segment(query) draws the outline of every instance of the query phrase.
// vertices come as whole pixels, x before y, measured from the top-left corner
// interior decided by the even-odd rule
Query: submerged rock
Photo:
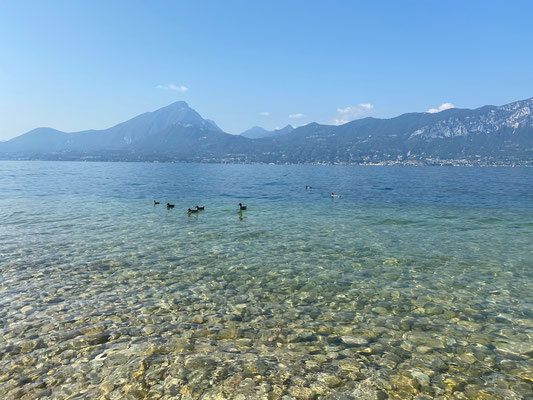
[[[360,346],[364,346],[368,344],[368,340],[364,338],[360,337],[350,336],[345,335],[340,337],[341,342],[346,345],[351,347]]]

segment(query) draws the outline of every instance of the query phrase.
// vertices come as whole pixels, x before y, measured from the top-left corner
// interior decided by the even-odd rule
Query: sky
[[[528,1],[325,1],[142,1],[0,0],[0,140],[6,140],[38,127],[47,126],[68,132],[89,129],[104,129],[144,112],[152,111],[178,100],[185,101],[205,118],[213,119],[225,132],[238,133],[256,125],[272,130],[290,124],[298,126],[313,122],[337,124],[368,116],[388,118],[408,112],[437,111],[450,107],[475,108],[488,104],[500,105],[533,96],[533,1]]]

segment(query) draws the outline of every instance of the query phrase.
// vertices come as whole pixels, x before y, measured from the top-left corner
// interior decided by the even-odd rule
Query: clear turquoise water
[[[0,162],[0,398],[15,398],[273,398],[533,398],[533,170],[513,168],[394,167],[32,162]],[[188,217],[186,208],[204,204],[206,211]],[[152,204],[153,199],[177,205],[172,211]],[[237,212],[239,201],[248,205],[248,211]],[[339,199],[330,199],[330,191],[344,195]]]

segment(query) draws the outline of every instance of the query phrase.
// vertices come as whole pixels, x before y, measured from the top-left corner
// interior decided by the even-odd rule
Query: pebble
[[[341,385],[342,384],[342,380],[337,377],[337,376],[326,373],[319,373],[317,377],[318,382],[322,382],[327,386],[331,388],[334,388]]]
[[[364,338],[360,337],[349,336],[345,335],[340,337],[342,343],[348,346],[364,346],[368,344],[368,340]]]

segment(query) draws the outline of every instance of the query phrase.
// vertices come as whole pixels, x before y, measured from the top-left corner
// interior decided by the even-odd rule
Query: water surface
[[[180,398],[184,399],[263,398],[422,398],[532,398],[533,390],[533,171],[525,168],[484,168],[98,163],[38,162],[0,162],[0,398]],[[204,204],[206,211],[188,217],[186,208]],[[248,211],[238,213],[238,202],[248,204]],[[172,211],[162,206],[168,201],[176,205]],[[344,197],[331,200],[332,191]],[[153,198],[163,203],[154,208]]]

